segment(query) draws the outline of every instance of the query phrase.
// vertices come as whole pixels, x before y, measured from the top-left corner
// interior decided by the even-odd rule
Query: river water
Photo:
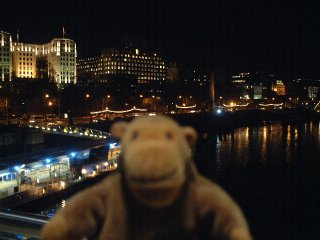
[[[224,134],[214,134],[200,133],[198,142],[196,146],[194,159],[198,168],[201,173],[220,184],[240,205],[248,219],[254,238],[266,240],[275,239],[283,240],[320,239],[320,186],[319,182],[320,176],[320,122],[313,122],[293,124],[288,124],[280,123],[267,123],[257,126],[243,127]],[[58,206],[65,205],[65,199],[55,203],[53,207],[45,210],[41,209],[45,214],[54,214]]]

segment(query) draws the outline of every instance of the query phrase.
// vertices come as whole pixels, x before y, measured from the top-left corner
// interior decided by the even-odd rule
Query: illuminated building
[[[239,91],[240,97],[244,99],[255,99],[257,100],[272,96],[277,91],[274,91],[273,84],[277,82],[275,76],[272,74],[267,73],[263,72],[243,72],[232,76],[232,78],[231,82]],[[282,82],[278,80],[279,86],[279,93],[280,91],[280,82],[282,83],[281,87],[283,87],[282,89],[283,91],[284,86]]]
[[[12,74],[12,55],[11,51],[12,45],[12,39],[10,34],[6,32],[2,31],[0,31],[0,80],[3,81],[11,81],[12,77],[11,72]]]
[[[309,100],[307,99],[313,100],[320,99],[320,80],[303,78],[298,78],[288,83],[287,91],[289,96],[298,97],[302,99]]]
[[[161,93],[164,91],[165,79],[166,71],[165,64],[161,57],[154,53],[150,53],[137,49],[124,49],[120,50],[116,49],[105,49],[100,56],[78,60],[78,69],[79,75],[88,76],[92,82],[102,82],[107,84],[117,91],[123,88],[129,88],[128,92],[138,92]]]
[[[14,42],[12,50],[13,52],[13,71],[18,78],[37,78],[37,61],[40,57],[44,57],[47,62],[48,73],[49,77],[53,79],[55,83],[61,84],[73,83],[77,83],[77,75],[76,62],[77,56],[76,43],[72,40],[64,38],[55,38],[50,42],[46,44],[39,45],[35,44],[27,44],[18,42]]]
[[[168,64],[167,75],[167,80],[170,82],[174,81],[178,81],[179,77],[179,68],[177,63],[175,61],[174,63],[170,63]]]
[[[277,95],[286,95],[286,91],[284,83],[280,80],[277,80],[275,84],[274,82],[272,85],[272,92],[273,90],[276,94]]]
[[[35,78],[36,76],[36,59],[38,54],[37,53],[39,46],[32,44],[17,43],[13,43],[13,50],[12,54],[13,58],[13,72],[16,77],[21,78]]]
[[[168,91],[171,95],[178,96],[176,95],[189,96],[187,97],[193,96],[202,102],[208,100],[213,97],[210,90],[210,86],[213,79],[213,68],[209,66],[205,66],[197,67],[199,66],[178,65],[175,63],[171,63],[168,65],[167,78]]]

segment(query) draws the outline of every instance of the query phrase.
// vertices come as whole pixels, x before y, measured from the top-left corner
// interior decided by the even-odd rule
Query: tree
[[[37,72],[36,74],[38,79],[48,78],[48,62],[46,57],[42,56],[41,56],[36,59],[36,64]]]

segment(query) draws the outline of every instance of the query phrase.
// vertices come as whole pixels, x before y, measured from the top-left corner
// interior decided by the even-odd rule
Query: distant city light
[[[60,181],[60,184],[63,190],[65,188],[66,184],[64,181]]]
[[[227,108],[240,107],[246,107],[250,104],[249,103],[243,104],[236,104],[233,102],[231,102],[230,105],[224,104],[222,105]]]
[[[127,113],[133,111],[138,111],[145,112],[148,110],[146,109],[139,109],[135,107],[132,108],[132,109],[120,111],[115,111],[107,109],[102,111],[90,112],[90,114],[97,114],[109,112],[112,113]]]
[[[181,109],[186,109],[195,108],[196,106],[196,104],[190,106],[186,106],[184,103],[182,106],[176,105],[175,104],[176,108]]]
[[[71,152],[70,155],[72,158],[76,156],[76,152]]]
[[[110,143],[109,145],[109,149],[111,149],[115,148],[117,143]]]
[[[258,104],[263,107],[272,106],[279,107],[283,105],[283,103],[279,103],[281,104]]]

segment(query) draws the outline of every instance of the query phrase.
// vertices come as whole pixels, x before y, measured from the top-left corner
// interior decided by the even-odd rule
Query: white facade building
[[[56,83],[60,84],[77,83],[77,76],[76,63],[77,55],[76,44],[74,40],[63,38],[55,38],[50,42],[46,44],[39,45],[35,44],[29,44],[14,42],[12,50],[13,52],[13,70],[17,77],[26,78],[36,78],[37,64],[37,58],[43,56],[47,60],[48,70],[48,74]]]
[[[10,34],[11,33],[3,32],[5,31],[0,31],[0,81],[11,81],[12,77],[12,38]]]

